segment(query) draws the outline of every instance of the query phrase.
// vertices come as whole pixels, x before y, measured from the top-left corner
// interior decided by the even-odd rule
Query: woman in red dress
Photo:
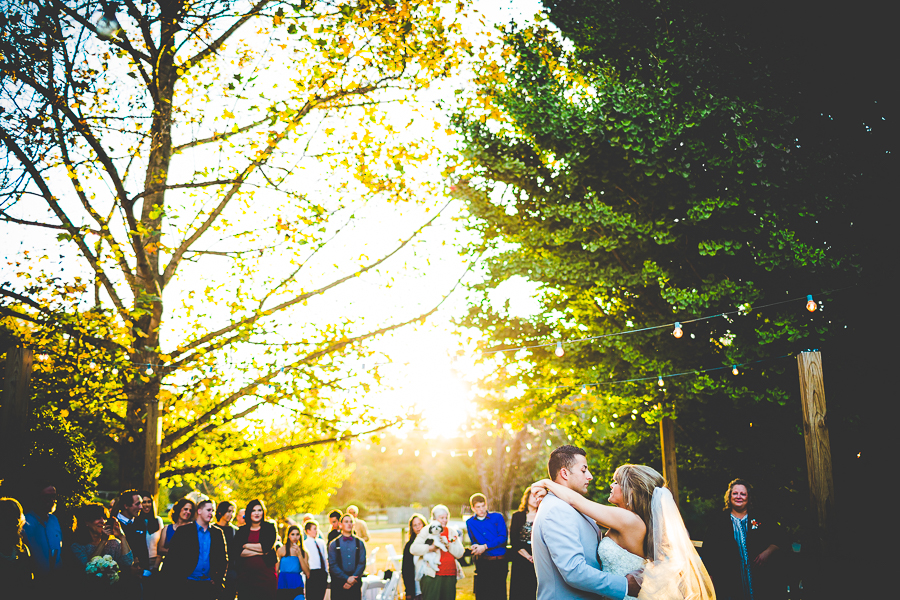
[[[271,600],[275,598],[277,586],[275,541],[276,543],[276,529],[273,523],[266,521],[265,514],[265,506],[261,500],[255,499],[248,503],[245,512],[246,523],[235,533],[234,546],[235,550],[240,549],[238,573],[238,597],[263,600]]]

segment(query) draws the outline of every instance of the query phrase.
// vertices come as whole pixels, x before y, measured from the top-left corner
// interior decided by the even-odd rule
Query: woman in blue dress
[[[298,526],[290,526],[287,535],[287,543],[277,550],[278,563],[276,567],[278,575],[278,586],[276,600],[304,600],[304,575],[307,579],[310,574],[308,558],[301,542],[301,532]]]

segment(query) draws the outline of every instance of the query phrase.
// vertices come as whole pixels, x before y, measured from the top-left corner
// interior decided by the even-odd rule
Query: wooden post
[[[7,352],[3,395],[0,407],[0,452],[4,458],[3,463],[4,477],[17,470],[23,463],[28,428],[29,402],[31,391],[31,380],[33,361],[33,352],[32,348],[10,347]]]
[[[834,489],[829,434],[826,421],[826,409],[821,352],[816,351],[805,351],[797,355],[803,415],[803,425],[811,504],[818,521],[817,541],[820,551],[826,552],[832,538],[830,534],[832,514],[834,509]]]
[[[664,416],[660,423],[661,446],[663,459],[663,475],[676,503],[680,503],[679,502],[676,453],[675,449],[674,424],[671,418]]]
[[[145,423],[146,432],[145,439],[145,462],[143,480],[143,489],[150,492],[153,497],[157,498],[159,490],[160,448],[162,432],[162,422],[160,412],[160,401],[156,398],[151,398],[147,404]]]

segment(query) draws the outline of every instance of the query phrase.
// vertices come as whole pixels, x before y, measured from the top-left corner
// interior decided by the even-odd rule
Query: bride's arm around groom
[[[532,539],[538,583],[537,600],[551,600],[594,599],[601,595],[618,600],[623,599],[628,592],[628,583],[625,577],[602,572],[597,556],[599,528],[569,505],[551,493],[542,502],[533,526]]]

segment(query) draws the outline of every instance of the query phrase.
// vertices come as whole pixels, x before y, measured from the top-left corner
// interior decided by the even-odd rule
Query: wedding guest
[[[327,549],[318,531],[318,524],[314,519],[306,522],[304,526],[305,532],[304,546],[308,557],[310,573],[306,583],[306,600],[323,600],[327,589],[328,570]]]
[[[150,574],[150,563],[145,531],[139,527],[138,519],[142,513],[142,495],[136,490],[126,490],[120,494],[117,500],[115,517],[123,532],[133,553],[133,563],[128,573],[121,574],[126,578],[130,577],[134,579],[137,584],[141,583],[142,576]]]
[[[472,541],[470,549],[475,561],[474,591],[476,600],[506,600],[507,594],[506,584],[507,574],[506,547],[508,536],[507,526],[502,514],[495,512],[489,512],[486,497],[480,493],[471,495],[470,504],[475,514],[466,521],[469,537]]]
[[[245,508],[239,508],[234,520],[234,525],[238,528],[245,526],[245,518],[244,520],[245,512]]]
[[[28,547],[33,561],[35,584],[37,590],[44,595],[51,596],[56,593],[56,588],[60,580],[58,576],[62,567],[61,559],[63,540],[60,524],[54,513],[57,505],[57,489],[49,482],[40,482],[33,488],[30,502],[25,506],[29,509],[25,514],[25,522],[22,532],[24,540]]]
[[[410,551],[411,546],[418,535],[426,525],[426,518],[420,514],[416,513],[411,516],[408,524],[409,528],[409,538],[404,548],[401,569],[402,578],[404,583],[404,591],[406,600],[421,600],[421,591],[419,582],[416,578],[416,572],[415,558]]]
[[[157,509],[155,499],[151,493],[147,491],[142,491],[142,511],[139,516],[135,521],[137,530],[144,530],[146,537],[146,543],[148,551],[149,563],[149,569],[154,572],[158,564],[157,557],[157,546],[164,527],[163,522],[161,517],[157,516]]]
[[[110,518],[106,508],[99,504],[86,504],[76,509],[73,542],[70,547],[70,551],[76,571],[78,587],[83,597],[97,598],[140,597],[140,591],[133,583],[137,580],[125,578],[133,563],[133,554],[118,518]],[[118,566],[119,580],[111,586],[107,577],[88,576],[86,569],[92,558],[110,556]]]
[[[299,527],[291,524],[286,535],[286,543],[277,550],[276,555],[278,559],[276,570],[278,576],[276,598],[280,600],[293,600],[298,596],[304,596],[304,574],[308,581],[310,574],[310,568],[307,554],[301,540],[302,535]]]
[[[163,561],[167,553],[171,539],[178,528],[192,522],[194,518],[195,506],[193,502],[186,498],[181,498],[173,507],[170,511],[169,516],[172,523],[166,526],[159,539],[157,547],[157,552],[158,562]]]
[[[12,498],[0,498],[0,582],[2,582],[4,592],[11,598],[26,598],[34,596],[33,581],[33,575],[34,565],[28,548],[24,543],[22,537],[22,531],[25,521],[21,506],[18,501]]]
[[[744,479],[735,479],[729,483],[724,497],[725,503],[724,513],[713,521],[707,531],[702,548],[703,561],[713,582],[717,598],[721,600],[766,600],[783,591],[778,559],[782,549],[789,545],[782,527],[773,516],[756,507],[753,501],[752,486]]]
[[[365,542],[369,542],[369,535],[367,525],[365,521],[359,518],[359,511],[358,507],[354,505],[349,505],[346,510],[346,513],[354,517],[354,534]]]
[[[240,558],[238,566],[238,597],[259,600],[273,600],[276,594],[277,578],[275,573],[277,532],[274,524],[266,520],[266,509],[264,503],[257,498],[248,503],[245,513],[246,521],[245,525],[239,528],[234,541],[235,551],[240,551]]]
[[[339,510],[335,509],[329,513],[329,521],[332,529],[328,532],[326,544],[329,546],[334,539],[340,535],[341,529],[341,520],[344,514]]]
[[[211,526],[221,530],[225,539],[228,556],[228,566],[224,583],[224,594],[221,600],[234,600],[237,593],[237,563],[239,559],[240,551],[236,551],[234,547],[234,541],[237,528],[230,523],[234,518],[236,511],[236,503],[228,501],[223,501],[217,505],[215,516],[217,522]]]
[[[436,505],[431,512],[432,521],[436,521],[442,526],[441,536],[449,552],[433,544],[429,546],[423,538],[427,533],[427,528],[422,531],[410,547],[410,552],[416,556],[423,556],[429,552],[439,552],[439,565],[437,570],[425,569],[420,581],[423,600],[454,600],[456,595],[456,585],[458,574],[458,565],[457,560],[463,556],[464,550],[459,534],[452,528],[448,527],[449,517],[449,511],[445,505]]]
[[[513,552],[509,594],[510,600],[532,600],[536,597],[537,585],[532,548],[532,530],[533,522],[540,504],[546,494],[546,490],[539,487],[530,487],[525,490],[517,512],[512,514],[510,526],[510,544]]]
[[[169,595],[176,600],[217,600],[224,591],[224,580],[227,568],[227,552],[224,535],[219,528],[211,527],[214,511],[214,502],[207,499],[198,501],[194,523],[179,527],[171,539],[162,575]]]
[[[331,578],[331,600],[361,600],[361,580],[366,564],[366,548],[363,542],[353,534],[354,519],[352,515],[347,514],[342,516],[340,523],[340,535],[331,542],[328,547],[328,556]]]

